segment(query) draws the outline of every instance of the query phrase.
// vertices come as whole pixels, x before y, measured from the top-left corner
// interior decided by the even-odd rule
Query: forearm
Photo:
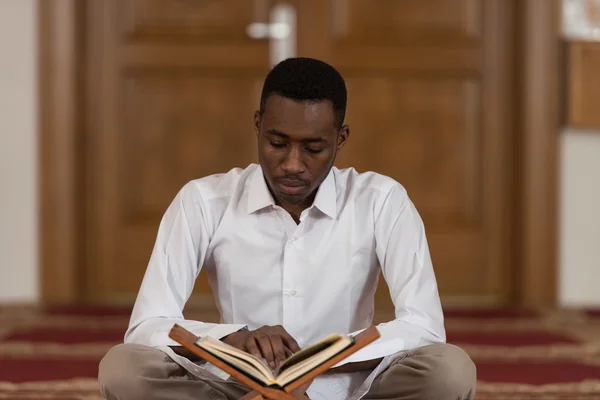
[[[169,318],[161,316],[153,316],[149,318],[142,314],[139,319],[143,320],[143,322],[136,324],[135,319],[126,333],[125,343],[136,343],[146,345],[151,347],[168,346],[179,346],[179,343],[173,340],[169,336],[169,332],[176,323],[199,337],[208,336],[219,339],[245,327],[245,325],[237,324],[220,324],[189,320],[181,318]]]
[[[382,357],[377,359],[369,360],[358,362],[348,363],[332,369],[330,371],[334,373],[345,373],[356,372],[375,369],[382,360]]]

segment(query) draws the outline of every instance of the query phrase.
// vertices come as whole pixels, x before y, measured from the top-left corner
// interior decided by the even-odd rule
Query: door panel
[[[126,77],[122,83],[120,136],[118,145],[119,153],[118,196],[119,211],[117,215],[121,237],[116,257],[127,265],[145,266],[156,235],[157,221],[180,188],[189,180],[201,176],[226,171],[236,166],[243,167],[255,160],[256,147],[254,134],[249,128],[253,111],[262,86],[262,78],[250,76],[224,76],[214,72],[195,71],[189,76],[179,73],[140,74]],[[120,290],[126,292],[139,285],[140,269],[133,269],[119,283]],[[233,111],[247,118],[230,118]],[[199,288],[207,288],[203,280],[199,284]],[[118,276],[124,276],[119,269]],[[111,277],[109,281],[114,281],[116,277]]]
[[[268,42],[246,39],[245,29],[254,19],[253,2],[245,0],[213,1],[184,1],[113,0],[100,2],[88,1],[89,38],[88,151],[86,195],[88,210],[86,266],[87,298],[99,302],[131,302],[138,289],[152,250],[161,217],[179,189],[189,180],[256,162],[256,141],[252,128],[253,112],[258,106],[264,76],[268,70]],[[202,274],[196,285],[195,294],[207,301],[211,298],[207,278]]]
[[[512,116],[510,112],[512,79],[511,23],[513,2],[508,0],[291,0],[298,13],[298,55],[318,57],[341,69],[349,90],[348,121],[351,127],[350,141],[337,160],[338,167],[352,166],[361,171],[374,170],[396,179],[406,187],[424,220],[443,301],[472,304],[497,303],[509,301],[511,249],[508,234],[511,228]],[[86,247],[85,270],[88,299],[104,302],[131,301],[139,286],[151,252],[160,218],[179,188],[189,180],[256,161],[256,147],[251,126],[253,110],[258,106],[262,82],[269,67],[268,42],[248,39],[245,33],[247,25],[261,18],[267,1],[112,0],[100,2],[88,1],[87,77],[86,152]],[[201,276],[194,291],[199,299],[211,299],[206,277]],[[389,298],[385,284],[377,293],[378,302]]]
[[[382,43],[395,46],[403,42],[429,42],[436,45],[446,40],[455,42],[459,40],[467,41],[478,37],[481,29],[481,12],[482,2],[478,0],[426,0],[422,1],[404,0],[379,0],[372,2],[367,2],[360,0],[333,0],[333,7],[334,38],[354,43]]]
[[[353,166],[360,171],[372,170],[391,176],[404,185],[424,220],[441,294],[445,303],[483,304],[506,302],[509,295],[510,250],[508,243],[511,202],[510,192],[511,160],[507,150],[512,143],[510,105],[511,68],[510,29],[511,2],[503,0],[479,1],[462,0],[388,1],[333,0],[329,2],[313,1],[298,3],[300,21],[311,13],[315,19],[329,22],[329,27],[314,30],[300,24],[301,52],[327,60],[339,68],[348,85],[348,122],[351,128],[350,141],[338,156],[337,165],[341,167]],[[389,301],[388,288],[383,283],[377,293],[378,301]]]
[[[246,41],[245,28],[257,15],[259,4],[255,1],[225,0],[170,0],[166,2],[162,0],[127,0],[116,6],[121,33],[129,40],[156,42],[161,41],[169,42],[180,41],[185,41],[197,44],[202,42],[211,43],[216,40],[239,44]]]
[[[424,216],[440,224],[455,224],[467,227],[475,225],[481,221],[479,190],[481,177],[477,119],[480,115],[479,102],[479,88],[477,82],[457,79],[421,79],[392,74],[388,76],[363,76],[350,73],[347,78],[349,91],[353,99],[348,109],[348,121],[351,125],[351,145],[344,149],[339,159],[340,164],[352,165],[361,170],[370,169],[385,174],[401,176],[405,185],[412,188],[411,197],[420,204]],[[372,99],[363,102],[356,99]]]

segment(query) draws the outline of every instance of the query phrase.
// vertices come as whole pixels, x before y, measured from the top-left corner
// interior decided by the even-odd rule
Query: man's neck
[[[289,213],[296,223],[296,224],[300,224],[300,216],[304,210],[308,208],[313,204],[316,193],[311,194],[306,200],[301,203],[290,203],[292,204],[284,203],[278,203],[283,209]]]
[[[303,211],[309,207],[296,205],[284,206],[282,204],[282,208],[287,211],[296,223],[297,224],[301,223],[300,222],[300,216]]]

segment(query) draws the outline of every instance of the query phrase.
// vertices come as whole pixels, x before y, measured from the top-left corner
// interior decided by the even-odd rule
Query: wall
[[[559,297],[561,304],[569,306],[600,306],[600,291],[598,287],[600,283],[600,132],[593,132],[571,129],[566,129],[561,138],[561,188],[560,225],[560,274]]]
[[[36,32],[37,22],[36,10],[37,6],[36,0],[0,0],[0,259],[0,302],[24,302],[35,301],[38,297],[37,206],[37,166],[36,162],[37,122]]]
[[[600,120],[598,116],[598,88],[600,84],[600,41],[600,0],[563,0],[562,25],[563,38],[568,44],[567,58],[566,121],[561,137],[561,172],[559,260],[559,303],[566,306],[600,306],[600,291],[598,287],[600,280]],[[575,126],[586,127],[587,130],[571,128]]]

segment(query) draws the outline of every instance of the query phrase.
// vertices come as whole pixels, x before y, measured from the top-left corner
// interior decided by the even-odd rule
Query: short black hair
[[[322,61],[312,58],[299,57],[295,58],[289,58],[279,63],[268,73],[263,86],[260,103],[260,115],[264,113],[266,101],[271,94],[275,94],[298,101],[307,101],[312,102],[326,100],[331,101],[335,115],[336,121],[341,128],[345,118],[347,99],[347,90],[343,77],[334,67]]]

